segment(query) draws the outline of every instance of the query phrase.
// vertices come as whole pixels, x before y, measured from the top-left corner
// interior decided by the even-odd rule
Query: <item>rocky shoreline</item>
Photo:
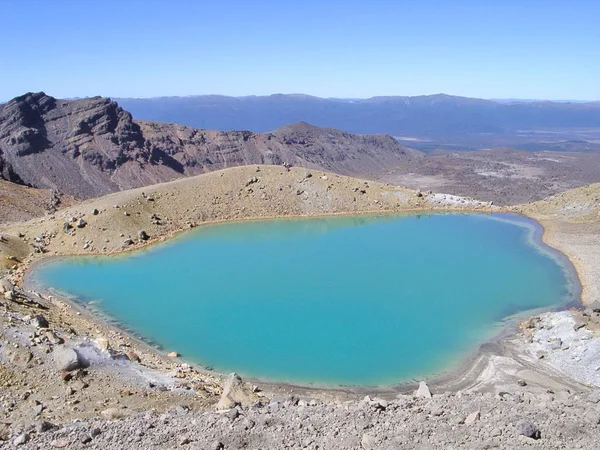
[[[498,210],[487,204],[454,196],[432,195],[324,173],[295,169],[289,172],[271,165],[238,168],[104,197],[60,211],[53,216],[7,227],[7,239],[14,265],[4,282],[0,310],[1,339],[0,344],[0,448],[169,448],[180,446],[195,448],[525,448],[536,445],[545,448],[594,448],[600,421],[600,368],[592,367],[599,359],[598,314],[591,310],[548,313],[526,323],[520,332],[490,343],[464,367],[460,375],[423,389],[407,386],[399,391],[370,392],[379,398],[364,398],[365,390],[334,391],[268,384],[257,386],[240,382],[231,402],[218,410],[217,403],[227,397],[227,380],[158,353],[110,325],[102,324],[63,301],[20,288],[26,270],[43,256],[54,255],[119,252],[148,245],[202,222],[279,216],[420,210]],[[571,250],[584,239],[595,239],[598,204],[594,207],[574,240],[562,239],[568,250],[555,243],[572,230],[573,217],[567,221],[547,204],[537,208],[527,205],[513,210],[538,219],[550,233],[543,236],[546,243],[567,253],[580,275],[585,303],[592,304],[598,283],[594,270],[582,271],[581,266],[588,267],[596,252]],[[23,241],[29,249],[38,247],[39,253],[23,251]]]

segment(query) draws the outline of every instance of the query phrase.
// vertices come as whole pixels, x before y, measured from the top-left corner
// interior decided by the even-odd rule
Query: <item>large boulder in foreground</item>
[[[258,401],[259,399],[257,395],[253,393],[251,389],[245,385],[241,377],[237,373],[232,373],[227,377],[221,397],[217,405],[217,409],[227,409],[235,407],[237,405],[248,406]]]
[[[71,348],[64,346],[56,346],[53,351],[53,359],[56,366],[60,371],[64,371],[68,372],[76,370],[85,366],[83,359],[77,351]]]

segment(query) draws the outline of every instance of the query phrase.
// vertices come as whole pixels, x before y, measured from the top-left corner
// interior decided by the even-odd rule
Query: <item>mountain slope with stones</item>
[[[82,199],[97,197],[116,191],[149,185],[229,167],[251,164],[278,164],[287,163],[314,169],[322,169],[348,175],[366,175],[400,165],[409,158],[420,158],[422,153],[404,148],[391,137],[386,135],[368,136],[355,135],[332,129],[324,129],[301,123],[285,127],[270,133],[254,133],[246,131],[223,132],[196,129],[178,125],[136,121],[114,101],[100,97],[76,100],[58,100],[41,92],[26,94],[0,106],[0,177],[8,181],[39,188],[50,189]]]

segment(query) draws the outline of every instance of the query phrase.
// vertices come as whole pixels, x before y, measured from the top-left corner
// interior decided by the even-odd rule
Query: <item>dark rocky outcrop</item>
[[[364,175],[399,165],[410,156],[421,156],[416,152],[405,149],[389,136],[359,136],[332,129],[324,129],[301,123],[285,127],[270,133],[254,133],[247,131],[217,131],[201,130],[178,125],[149,122],[137,122],[114,101],[102,97],[74,100],[59,100],[40,92],[24,94],[0,106],[0,178],[24,185],[54,190],[80,198],[96,197],[119,190],[132,188],[234,166],[249,164],[280,164],[284,162],[313,168],[330,170],[349,175]]]

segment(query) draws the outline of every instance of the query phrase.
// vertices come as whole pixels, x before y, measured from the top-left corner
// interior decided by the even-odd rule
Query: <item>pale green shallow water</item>
[[[570,270],[556,253],[539,243],[534,222],[508,215],[448,214],[310,218],[244,222],[206,226],[161,245],[123,257],[64,258],[41,266],[32,275],[37,282],[77,297],[82,302],[96,301],[102,311],[136,333],[207,367],[273,381],[326,385],[387,385],[440,373],[456,365],[498,331],[504,318],[522,311],[561,305],[574,299],[576,287]]]

